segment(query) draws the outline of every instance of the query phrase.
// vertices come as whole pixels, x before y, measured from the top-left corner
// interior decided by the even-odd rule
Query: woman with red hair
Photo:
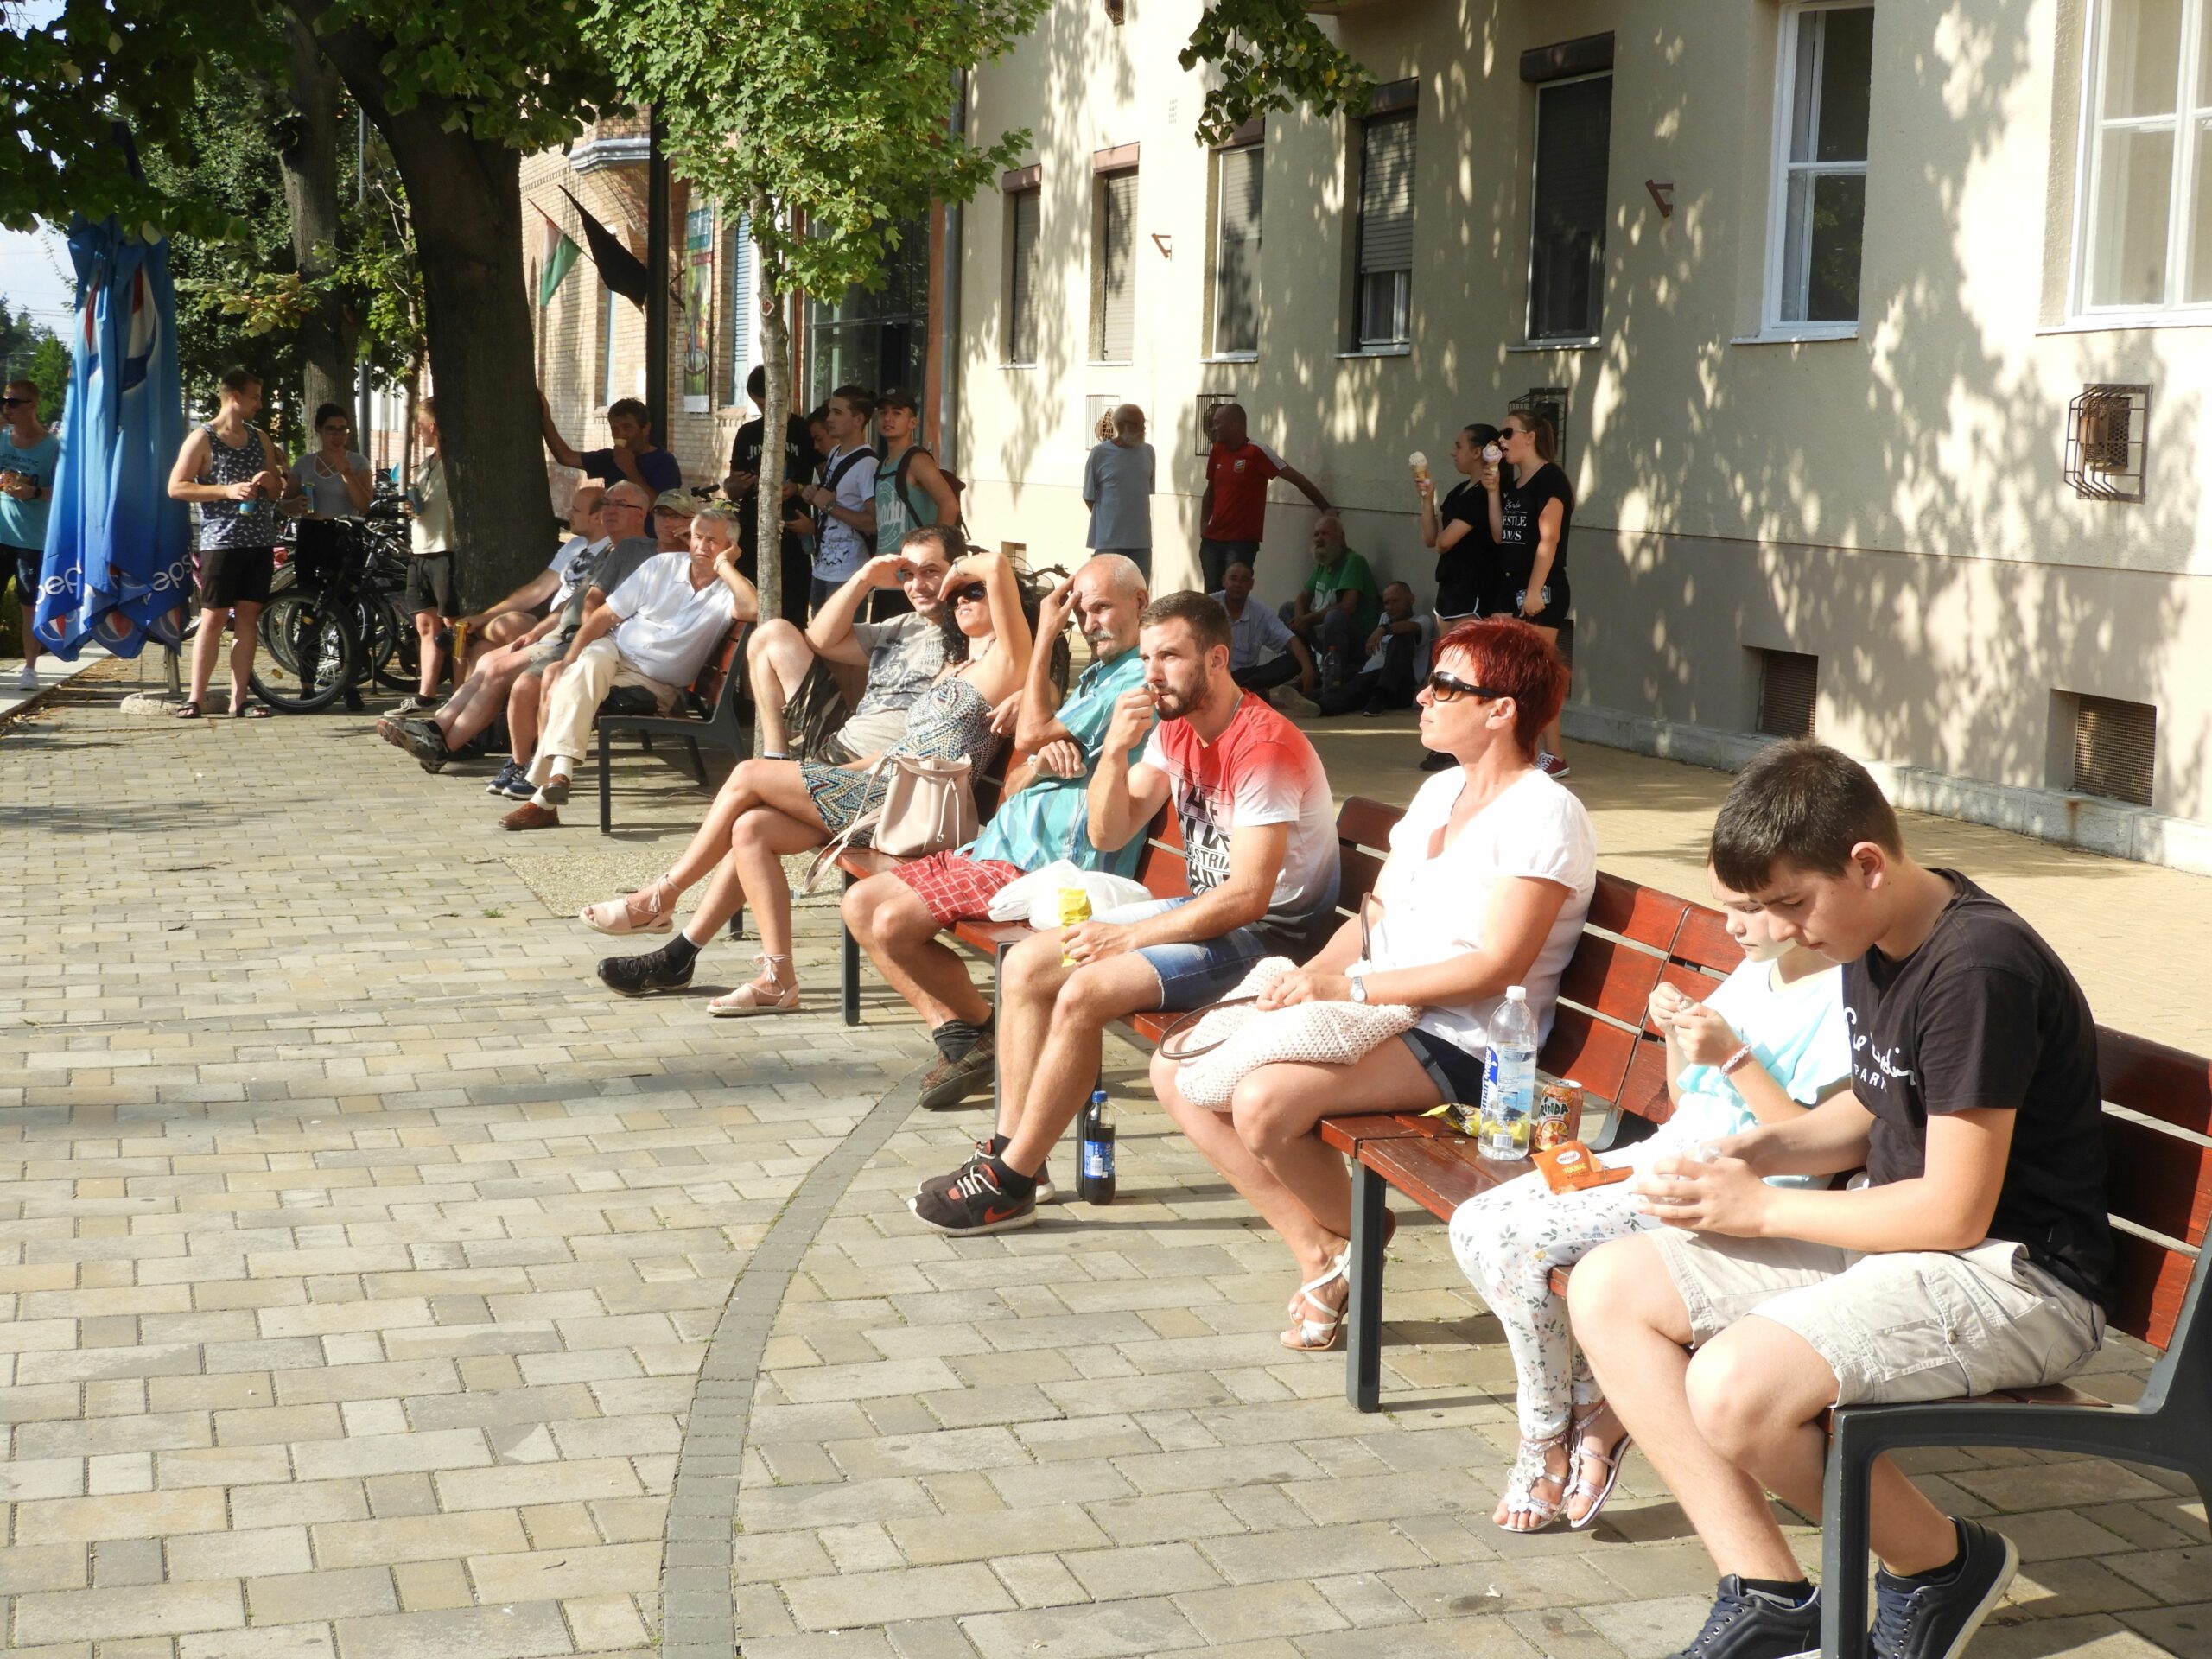
[[[1580,802],[1535,766],[1537,736],[1558,712],[1567,673],[1554,648],[1529,624],[1508,618],[1464,621],[1435,646],[1433,671],[1417,694],[1422,743],[1456,763],[1425,783],[1398,823],[1369,910],[1370,955],[1361,962],[1361,920],[1349,919],[1314,957],[1262,995],[1263,1008],[1322,1000],[1414,1006],[1419,1023],[1348,1065],[1290,1062],[1260,1065],[1238,1081],[1225,1112],[1193,1105],[1178,1089],[1178,1063],[1156,1055],[1151,1076],[1161,1103],[1212,1164],[1256,1208],[1292,1250],[1301,1282],[1282,1345],[1306,1351],[1335,1344],[1346,1301],[1351,1185],[1344,1160],[1313,1133],[1325,1114],[1414,1109],[1479,1099],[1489,1018],[1510,987],[1523,987],[1541,1033],[1548,1032],[1560,976],[1577,944],[1595,884],[1595,838]]]

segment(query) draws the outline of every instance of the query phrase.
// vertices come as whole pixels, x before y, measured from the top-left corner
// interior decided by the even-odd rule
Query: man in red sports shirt
[[[1255,565],[1262,533],[1268,482],[1280,476],[1295,486],[1322,512],[1331,511],[1331,503],[1315,484],[1268,448],[1249,439],[1246,412],[1240,404],[1217,405],[1211,416],[1211,446],[1207,460],[1205,488],[1202,496],[1200,556],[1203,592],[1220,591],[1228,565],[1238,562]]]

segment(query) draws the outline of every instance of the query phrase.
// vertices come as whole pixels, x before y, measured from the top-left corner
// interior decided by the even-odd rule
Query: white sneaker
[[[16,689],[23,691],[35,691],[40,688],[41,683],[37,671],[33,664],[26,663],[20,669],[16,679]]]

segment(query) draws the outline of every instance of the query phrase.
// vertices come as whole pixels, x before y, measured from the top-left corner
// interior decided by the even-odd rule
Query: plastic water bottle
[[[1531,1118],[1535,1093],[1537,1041],[1536,1023],[1523,987],[1512,986],[1491,1019],[1478,1136],[1478,1149],[1486,1158],[1523,1160],[1529,1156]]]
[[[1107,1092],[1102,1088],[1094,1091],[1081,1120],[1077,1197],[1085,1203],[1097,1205],[1111,1204],[1116,1193],[1115,1153],[1115,1133]]]

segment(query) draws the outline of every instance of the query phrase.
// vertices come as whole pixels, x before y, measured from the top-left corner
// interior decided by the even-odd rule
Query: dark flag
[[[563,191],[579,213],[588,252],[610,291],[621,295],[643,308],[648,291],[648,274],[646,267],[619,238],[587,210],[563,187]]]

